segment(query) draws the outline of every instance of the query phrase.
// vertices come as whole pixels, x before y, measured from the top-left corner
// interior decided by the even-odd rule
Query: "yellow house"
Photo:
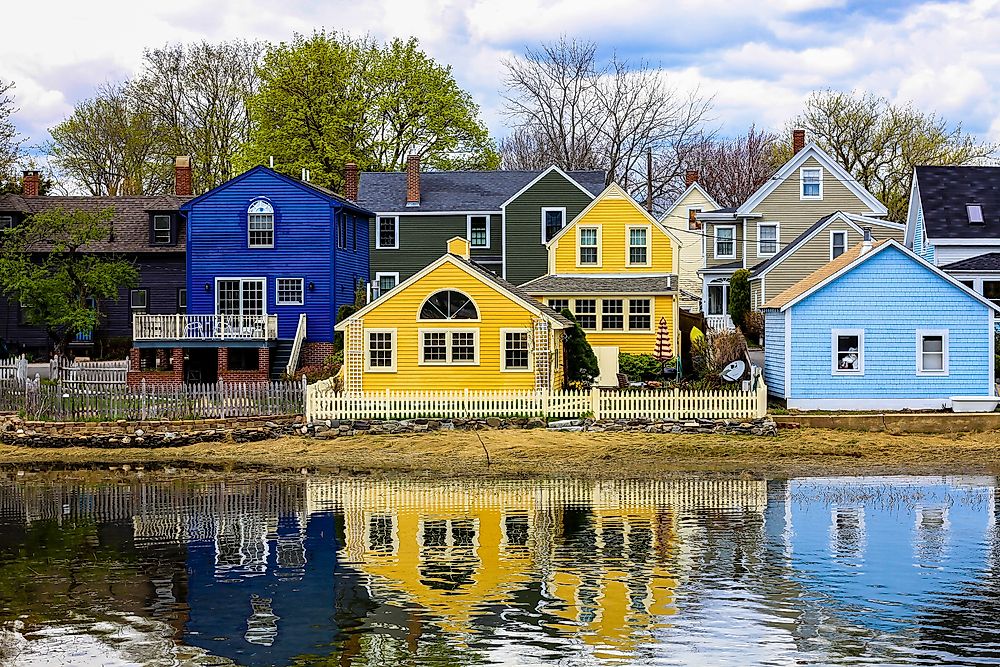
[[[334,327],[344,333],[344,391],[497,389],[541,391],[560,388],[563,380],[562,330],[571,327],[570,322],[523,291],[470,261],[469,242],[459,237],[449,239],[446,254]]]
[[[548,274],[520,286],[530,295],[540,299],[557,312],[567,308],[573,312],[598,357],[600,368],[599,385],[616,385],[619,353],[654,354],[657,350],[657,337],[663,337],[666,349],[676,350],[678,313],[676,270],[680,245],[674,235],[635,201],[618,185],[612,184],[573,220],[548,242]]]

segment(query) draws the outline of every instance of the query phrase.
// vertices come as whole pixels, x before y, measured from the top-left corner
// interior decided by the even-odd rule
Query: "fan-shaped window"
[[[268,248],[274,246],[274,211],[270,203],[264,200],[257,200],[252,203],[248,210],[248,247]]]
[[[420,320],[474,320],[479,318],[477,307],[469,297],[460,292],[452,290],[442,290],[428,297],[422,305],[419,316]]]

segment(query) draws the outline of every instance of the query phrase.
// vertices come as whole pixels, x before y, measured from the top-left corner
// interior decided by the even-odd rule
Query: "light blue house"
[[[1000,308],[893,240],[860,244],[765,303],[765,381],[771,394],[786,400],[788,408],[805,410],[936,409],[951,407],[951,396],[994,396],[994,320]]]

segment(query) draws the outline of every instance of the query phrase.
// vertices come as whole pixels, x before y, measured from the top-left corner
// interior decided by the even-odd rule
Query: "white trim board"
[[[808,411],[817,410],[932,410],[949,409],[951,405],[951,398],[949,397],[897,399],[874,398],[830,399],[788,399],[786,405],[788,409]]]

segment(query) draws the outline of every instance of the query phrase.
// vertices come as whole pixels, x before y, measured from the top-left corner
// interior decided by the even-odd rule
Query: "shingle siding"
[[[780,397],[784,397],[785,387],[784,378],[785,334],[785,314],[776,310],[767,310],[765,314],[765,350],[764,381],[768,389],[769,394]]]

